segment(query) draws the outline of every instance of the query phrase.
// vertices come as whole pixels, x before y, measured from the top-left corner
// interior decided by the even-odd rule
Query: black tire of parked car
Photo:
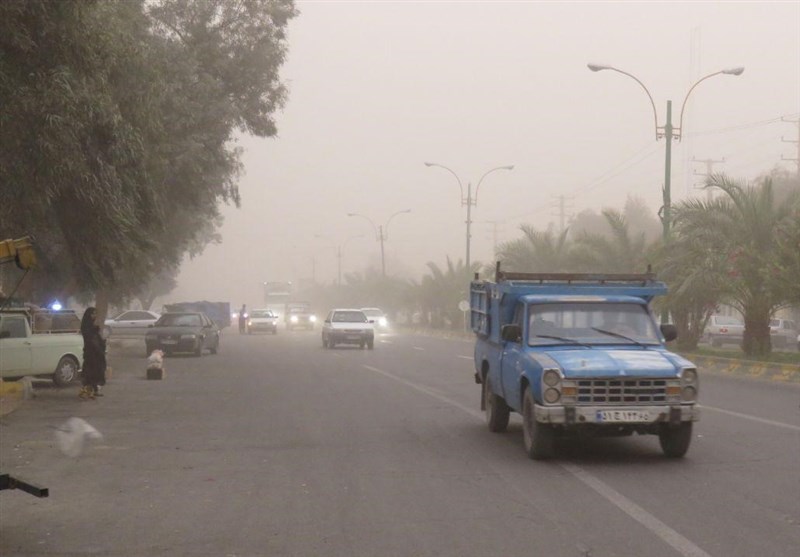
[[[219,347],[219,339],[217,339],[217,340],[213,347],[209,349],[210,354],[215,355],[218,353]]]
[[[555,449],[555,432],[552,426],[538,422],[535,418],[535,401],[530,386],[527,386],[523,398],[523,443],[526,452],[531,459],[538,460],[550,458],[554,455]]]
[[[688,450],[692,437],[692,422],[683,422],[677,426],[670,426],[664,423],[659,433],[659,439],[660,445],[665,456],[671,458],[680,458],[684,456]]]
[[[66,355],[61,357],[55,369],[53,376],[53,381],[56,386],[61,387],[66,387],[78,377],[79,373],[79,363],[74,357]]]
[[[483,404],[487,426],[491,432],[499,433],[506,431],[510,417],[510,409],[503,398],[492,392],[490,379],[487,373],[482,386]]]
[[[374,348],[374,339],[369,339],[367,342],[367,347],[369,350],[373,350]]]
[[[199,341],[197,346],[194,352],[194,356],[199,357],[201,357],[203,352],[204,346],[204,339],[201,338]]]

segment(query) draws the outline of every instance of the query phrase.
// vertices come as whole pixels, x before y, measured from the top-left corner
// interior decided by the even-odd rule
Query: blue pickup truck
[[[490,431],[501,432],[507,429],[511,410],[523,415],[523,447],[533,460],[554,457],[556,438],[570,436],[620,436],[636,434],[657,434],[664,454],[675,459],[685,455],[692,439],[692,423],[700,418],[697,400],[699,381],[695,364],[665,349],[665,342],[677,338],[674,325],[657,325],[649,305],[655,296],[666,294],[666,286],[651,274],[616,275],[510,273],[501,271],[498,263],[494,282],[474,279],[470,289],[470,322],[476,337],[474,358],[476,382],[482,385],[481,405]]]

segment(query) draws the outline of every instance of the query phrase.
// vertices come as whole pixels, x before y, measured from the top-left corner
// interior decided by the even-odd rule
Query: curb
[[[785,383],[800,383],[800,365],[753,361],[685,353],[684,356],[695,363],[704,371],[709,371],[723,374],[739,376]]]
[[[4,416],[12,412],[18,407],[20,406],[24,396],[25,388],[22,382],[18,381],[10,382],[0,381],[0,416]]]

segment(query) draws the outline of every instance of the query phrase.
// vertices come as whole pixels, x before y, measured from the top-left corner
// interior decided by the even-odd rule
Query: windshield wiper
[[[589,347],[591,348],[591,345],[586,344],[574,339],[564,337],[549,335],[544,335],[534,334],[533,337],[538,338],[552,339],[570,343],[575,344],[580,346]]]
[[[592,330],[615,337],[629,341],[638,345],[642,347],[646,347],[647,345],[643,343],[625,335],[611,331],[594,327],[591,327]]]

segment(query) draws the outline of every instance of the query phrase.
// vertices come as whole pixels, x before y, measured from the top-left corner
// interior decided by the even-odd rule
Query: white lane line
[[[469,360],[473,360],[473,358],[472,356],[468,356],[458,355],[457,358]]]
[[[712,557],[708,553],[626,497],[598,478],[574,464],[559,463],[561,467],[574,476],[593,490],[664,541],[684,557]],[[445,403],[460,409],[471,416],[483,420],[483,413],[463,405],[430,388],[419,385],[393,374],[369,365],[363,365],[364,368],[396,381]]]
[[[454,406],[462,410],[468,414],[482,420],[483,414],[448,398],[436,391],[430,388],[422,386],[380,369],[367,365],[363,365],[364,368],[379,374],[403,384],[413,389],[423,393],[449,405]]]
[[[594,491],[608,500],[633,519],[655,534],[683,556],[688,557],[711,557],[708,553],[626,497],[618,492],[595,476],[587,472],[580,467],[569,463],[560,463],[561,466]]]
[[[419,351],[423,351],[426,350],[422,347],[420,347],[414,346],[413,349]]]
[[[788,429],[795,431],[800,431],[800,426],[780,422],[758,417],[746,414],[705,405],[700,405],[700,408],[704,410],[709,410],[737,417],[765,424]]]

